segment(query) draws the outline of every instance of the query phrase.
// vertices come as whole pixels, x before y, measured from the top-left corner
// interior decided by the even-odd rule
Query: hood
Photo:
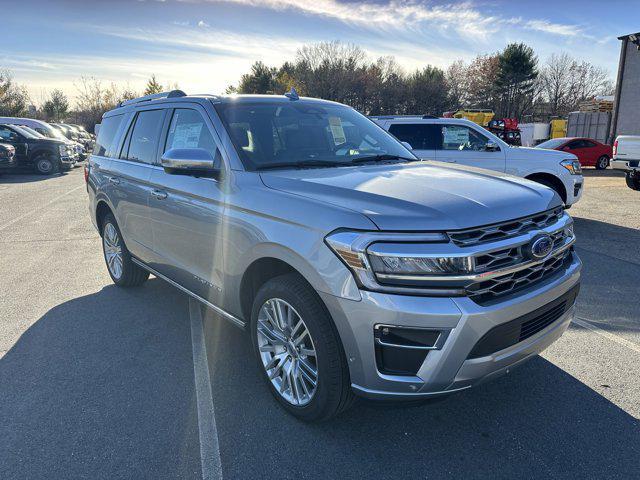
[[[578,158],[575,154],[560,150],[530,147],[509,147],[509,158],[513,159],[522,158],[530,159],[537,156],[538,158],[545,159],[555,159],[558,163],[563,160],[567,159],[574,160]]]
[[[560,205],[561,201],[553,191],[536,183],[507,175],[500,175],[485,170],[475,169],[469,172],[439,165],[433,162],[421,162],[417,164],[404,164],[270,171],[261,173],[261,177],[266,186],[360,212],[376,224],[382,230],[401,231],[456,230],[501,222],[541,212]]]

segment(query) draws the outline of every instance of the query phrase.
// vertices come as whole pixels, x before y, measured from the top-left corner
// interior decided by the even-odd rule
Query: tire
[[[633,190],[638,191],[640,191],[640,180],[637,176],[633,176],[629,173],[628,172],[625,176],[626,185]]]
[[[121,287],[134,287],[142,284],[149,278],[149,272],[141,268],[132,261],[131,256],[127,249],[118,226],[112,214],[107,214],[103,220],[101,232],[102,236],[103,252],[108,272],[115,284]]]
[[[56,173],[60,170],[60,162],[52,158],[47,154],[40,154],[34,158],[34,167],[36,172],[42,175],[50,175]]]
[[[595,168],[598,170],[602,170],[606,169],[609,165],[609,159],[606,155],[602,155],[604,156],[599,157],[596,163]]]
[[[316,293],[299,274],[288,274],[268,280],[258,291],[253,302],[250,328],[253,347],[261,374],[275,398],[289,413],[304,421],[310,422],[327,420],[334,417],[351,406],[355,398],[351,389],[347,362],[338,333],[329,314]],[[280,330],[274,327],[278,321],[270,322],[268,312],[272,313],[271,319],[277,318],[277,308],[286,313],[278,318],[290,318],[289,325]],[[314,367],[316,384],[312,383]],[[291,372],[290,376],[286,375],[287,370]],[[280,335],[274,337],[274,331]],[[300,327],[298,319],[303,322]]]

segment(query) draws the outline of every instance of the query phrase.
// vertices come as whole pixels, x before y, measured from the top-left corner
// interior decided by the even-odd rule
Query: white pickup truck
[[[612,168],[625,171],[626,175],[626,182],[628,187],[634,190],[640,190],[640,136],[626,135],[620,135],[615,140],[613,148],[613,159],[611,163]]]

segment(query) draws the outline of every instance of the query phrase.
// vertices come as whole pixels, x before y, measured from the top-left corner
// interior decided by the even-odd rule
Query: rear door
[[[505,153],[500,145],[496,144],[494,140],[490,138],[478,128],[462,124],[438,124],[440,140],[436,153],[436,159],[440,161],[463,164],[471,166],[503,172],[505,171]],[[489,150],[489,144],[494,144],[497,150]]]
[[[406,142],[410,144],[415,155],[422,159],[433,160],[436,158],[436,150],[440,134],[438,126],[430,123],[413,123],[405,121],[393,122],[389,125],[388,131],[402,142]]]
[[[150,214],[148,203],[151,190],[150,179],[158,151],[158,144],[166,113],[166,109],[157,109],[141,110],[136,113],[130,125],[118,158],[114,158],[109,165],[106,173],[109,184],[109,196],[115,209],[116,218],[128,249],[133,255],[146,262],[153,260],[152,246],[153,241]]]
[[[223,259],[225,253],[223,223],[225,196],[221,183],[216,179],[166,173],[162,167],[158,166],[153,169],[151,180],[152,190],[149,202],[153,221],[154,249],[160,259],[151,266],[191,291],[215,304],[221,305]],[[223,165],[219,139],[206,112],[200,105],[180,103],[169,114],[168,124],[160,148],[160,154],[172,148],[202,148],[210,151],[219,165]]]

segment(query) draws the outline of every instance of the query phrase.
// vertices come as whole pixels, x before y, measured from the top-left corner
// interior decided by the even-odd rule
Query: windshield
[[[25,137],[31,139],[35,139],[42,138],[42,137],[36,134],[30,132],[26,129],[23,127],[15,125],[10,125],[10,129],[11,128],[18,133],[19,133]]]
[[[20,128],[30,133],[36,137],[37,138],[45,138],[45,137],[33,129],[27,126],[21,125]]]
[[[217,109],[246,168],[255,169],[295,166],[343,166],[365,161],[409,160],[418,161],[416,157],[395,139],[367,118],[346,106],[301,102],[278,102],[232,103],[217,105]]]
[[[560,146],[568,140],[564,138],[557,138],[555,139],[551,139],[541,143],[537,145],[537,148],[550,149],[554,149]]]

